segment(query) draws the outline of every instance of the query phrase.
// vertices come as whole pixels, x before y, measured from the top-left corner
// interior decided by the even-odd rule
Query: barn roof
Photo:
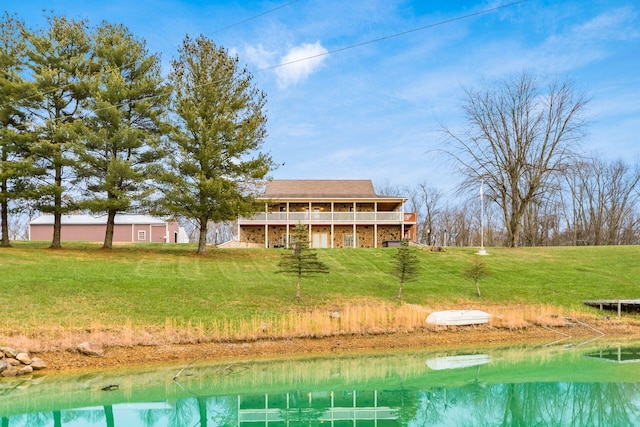
[[[115,224],[128,225],[134,224],[155,225],[164,225],[167,221],[161,218],[149,216],[150,215],[128,214],[117,214],[115,218]],[[107,222],[107,215],[62,215],[61,222],[64,225],[105,225]],[[29,222],[30,225],[54,225],[54,216],[51,214],[44,214]]]

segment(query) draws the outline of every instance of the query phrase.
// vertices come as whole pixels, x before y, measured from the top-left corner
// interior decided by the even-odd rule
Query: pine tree
[[[251,216],[256,210],[254,189],[260,186],[273,166],[271,157],[259,151],[266,135],[265,94],[254,87],[252,77],[246,68],[239,67],[238,59],[205,37],[201,36],[195,40],[186,37],[179,51],[179,57],[172,62],[172,70],[169,79],[174,91],[172,97],[172,107],[178,122],[170,138],[171,143],[168,149],[171,155],[166,172],[161,175],[160,188],[163,194],[160,205],[174,214],[195,220],[200,230],[197,253],[205,254],[208,222],[235,220],[239,216]]]
[[[136,39],[125,26],[103,23],[94,34],[94,66],[99,72],[95,73],[90,86],[91,96],[87,105],[92,115],[84,121],[82,136],[84,144],[77,146],[78,162],[76,169],[80,180],[84,183],[87,194],[79,205],[96,213],[107,212],[107,223],[103,248],[108,249],[112,247],[115,220],[116,213],[134,210],[148,197],[150,190],[148,168],[163,158],[163,154],[159,147],[164,113],[168,99],[168,91],[161,76],[159,56],[148,53],[143,40]]]
[[[400,246],[397,250],[393,257],[392,264],[392,273],[399,279],[399,291],[397,296],[398,300],[402,298],[403,287],[404,283],[416,280],[419,272],[418,265],[419,267],[419,260],[413,249],[409,247],[407,239],[403,239]]]
[[[34,141],[31,146],[36,165],[42,173],[36,180],[36,206],[40,211],[52,213],[54,217],[54,227],[51,248],[61,248],[61,219],[63,215],[77,208],[69,192],[74,174],[73,169],[75,165],[74,146],[80,143],[78,132],[78,123],[87,116],[87,102],[90,95],[88,81],[91,75],[91,59],[92,41],[85,21],[69,20],[63,17],[49,17],[49,29],[33,33],[24,31],[28,47],[26,52],[28,60],[26,64],[31,73],[30,77],[37,89],[38,96],[34,98],[34,106],[28,110],[33,116]]]
[[[5,13],[0,22],[0,247],[10,247],[8,219],[9,215],[10,203],[23,196],[23,182],[31,170],[31,165],[28,147],[29,134],[24,131],[28,118],[22,108],[29,103],[31,94],[28,90],[33,86],[23,79],[22,74],[24,70],[25,52],[26,45],[20,33],[25,26],[21,22]]]
[[[291,237],[290,249],[284,253],[278,265],[279,269],[276,273],[284,273],[296,275],[297,279],[296,294],[296,299],[299,300],[301,296],[300,285],[302,277],[315,274],[325,274],[330,272],[328,266],[321,261],[317,259],[317,252],[310,248],[310,243],[308,239],[308,235],[307,226],[298,223],[294,228]]]

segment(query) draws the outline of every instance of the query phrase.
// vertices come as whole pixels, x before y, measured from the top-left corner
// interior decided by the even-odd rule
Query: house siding
[[[62,225],[60,233],[60,237],[62,241],[103,241],[105,236],[106,226],[94,225]],[[30,225],[30,240],[52,240],[53,236],[53,225],[38,224],[38,225]]]

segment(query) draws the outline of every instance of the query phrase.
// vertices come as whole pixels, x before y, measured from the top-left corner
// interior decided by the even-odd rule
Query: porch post
[[[353,232],[352,247],[355,248],[357,247],[357,226],[355,222],[353,224]]]
[[[312,224],[311,219],[312,221],[312,214],[311,216],[312,210],[312,203],[310,200],[308,204],[307,216],[308,224],[309,224],[308,229],[308,240],[310,243],[310,247],[313,247],[312,236]]]
[[[377,248],[378,246],[378,241],[377,243],[378,238],[377,233],[377,225],[378,227],[377,221],[378,215],[377,217],[378,210],[378,206],[377,202],[378,201],[374,202],[374,248]]]
[[[264,241],[265,239],[264,247],[267,248],[269,247],[268,242],[268,226],[269,228],[268,221],[268,204],[266,201],[264,205],[265,219],[265,232]]]
[[[334,203],[332,200],[331,205],[331,225],[330,229],[331,237],[331,246],[330,246],[333,250],[334,246],[335,233],[334,222]]]
[[[404,202],[403,200],[401,207],[401,240],[405,238],[405,232],[404,213]]]
[[[377,234],[378,226],[377,222],[375,222],[374,225],[374,248],[378,248],[378,236]]]
[[[290,238],[290,202],[286,201],[286,224],[285,239],[286,237],[285,246],[287,248],[289,248]]]
[[[357,202],[353,201],[353,232],[352,247],[355,248],[357,247]]]

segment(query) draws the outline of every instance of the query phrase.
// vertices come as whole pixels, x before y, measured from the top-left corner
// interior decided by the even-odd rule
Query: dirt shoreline
[[[543,343],[550,343],[564,338],[571,339],[587,339],[600,336],[600,332],[607,338],[625,339],[640,338],[640,324],[611,322],[597,325],[597,329],[586,326],[570,328],[563,327],[551,329],[539,326],[530,326],[518,329],[496,328],[489,325],[466,327],[448,327],[435,330],[423,330],[418,332],[371,335],[357,335],[316,338],[300,338],[227,343],[212,342],[208,343],[121,347],[117,346],[106,347],[104,357],[90,357],[76,352],[60,351],[33,353],[48,363],[47,373],[77,370],[132,367],[156,364],[177,363],[187,363],[197,359],[214,360],[227,360],[269,358],[279,358],[287,356],[303,356],[308,355],[319,356],[394,349],[424,349],[443,350],[474,346],[484,347]]]

